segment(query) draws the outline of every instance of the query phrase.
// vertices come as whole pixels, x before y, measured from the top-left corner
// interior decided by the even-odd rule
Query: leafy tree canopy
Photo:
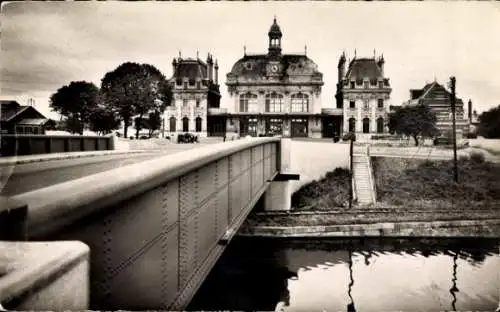
[[[68,122],[73,125],[70,128],[72,132],[78,124],[82,128],[74,133],[83,133],[83,127],[89,120],[91,114],[97,105],[99,90],[95,84],[84,81],[73,81],[68,85],[64,86],[57,90],[57,92],[51,95],[49,104],[53,111],[55,111],[71,120]]]
[[[500,138],[500,105],[496,107],[484,112],[479,116],[479,120],[478,133],[486,138]]]
[[[90,117],[90,127],[92,131],[102,134],[109,134],[113,130],[117,130],[120,126],[120,121],[116,113],[108,109],[102,105],[99,105],[92,113]]]
[[[419,143],[418,137],[427,137],[431,138],[439,134],[439,131],[436,126],[437,118],[435,114],[425,105],[417,105],[415,106],[405,106],[398,108],[393,112],[389,114],[388,127],[390,132],[414,137],[417,147]]]
[[[124,123],[124,135],[127,136],[127,130],[132,117],[137,116],[141,119],[151,111],[158,111],[163,113],[165,109],[170,103],[172,95],[171,89],[165,77],[157,68],[152,65],[127,62],[120,65],[112,71],[105,74],[101,81],[101,92],[103,96],[103,101],[107,108],[116,113]],[[137,130],[136,136],[138,136],[142,123],[138,123],[139,128]]]

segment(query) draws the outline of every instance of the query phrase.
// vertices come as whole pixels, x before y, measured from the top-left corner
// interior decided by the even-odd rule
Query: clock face
[[[271,67],[271,71],[274,73],[276,73],[278,70],[278,66],[276,65],[272,65]]]

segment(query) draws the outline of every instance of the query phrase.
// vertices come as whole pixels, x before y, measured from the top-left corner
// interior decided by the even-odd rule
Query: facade
[[[346,58],[344,52],[339,59],[338,68],[338,78],[336,99],[338,108],[343,110],[343,132],[355,132],[357,137],[363,139],[369,139],[374,134],[379,134],[388,133],[387,123],[390,106],[390,95],[392,90],[389,83],[389,79],[384,75],[384,67],[385,61],[383,57],[363,58],[358,58],[354,57],[349,63],[346,70]]]
[[[435,81],[427,84],[421,89],[414,89],[410,90],[410,100],[403,104],[406,105],[417,105],[421,104],[426,105],[436,114],[437,120],[436,125],[442,136],[452,132],[452,122],[451,97],[451,92],[445,89],[446,88]],[[462,100],[457,98],[456,101],[456,114],[455,112],[457,138],[462,138],[464,133],[469,132],[469,122],[464,114],[464,105]]]
[[[295,137],[322,137],[322,122],[325,117],[322,113],[320,96],[323,84],[323,74],[319,72],[316,64],[304,54],[282,54],[281,44],[282,32],[275,18],[273,23],[268,33],[269,42],[268,53],[252,55],[246,54],[233,65],[232,70],[228,73],[226,82],[230,99],[229,115],[227,122],[227,131],[237,133],[241,136],[281,135]]]
[[[168,80],[172,87],[173,96],[171,105],[165,109],[163,124],[164,134],[171,136],[180,133],[192,133],[201,137],[204,137],[216,131],[224,134],[225,118],[222,123],[210,122],[209,110],[214,109],[218,109],[220,104],[220,97],[218,81],[218,65],[216,59],[214,63],[213,56],[209,54],[205,63],[197,57],[196,59],[189,58],[183,59],[181,57],[173,59],[173,76]]]
[[[49,120],[32,106],[22,105],[15,101],[0,101],[0,109],[1,113],[0,124],[0,133],[5,134],[45,134],[45,127],[49,124]]]

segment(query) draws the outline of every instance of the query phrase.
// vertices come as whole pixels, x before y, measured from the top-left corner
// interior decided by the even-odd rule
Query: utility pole
[[[455,77],[450,77],[451,91],[451,103],[452,115],[453,137],[453,141],[454,163],[454,178],[456,183],[458,183],[458,167],[457,154],[456,133],[456,120],[455,116],[456,106],[456,96],[455,89],[456,81]]]

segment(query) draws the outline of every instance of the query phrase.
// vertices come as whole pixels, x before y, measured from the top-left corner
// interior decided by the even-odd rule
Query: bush
[[[458,160],[461,162],[465,162],[469,161],[470,157],[469,159],[469,156],[465,155],[460,155],[462,156],[459,156]]]
[[[134,136],[130,136],[129,138],[130,140],[134,140]]]
[[[485,161],[485,155],[483,153],[479,152],[472,152],[470,155],[470,160],[474,162],[475,163],[484,163]]]

